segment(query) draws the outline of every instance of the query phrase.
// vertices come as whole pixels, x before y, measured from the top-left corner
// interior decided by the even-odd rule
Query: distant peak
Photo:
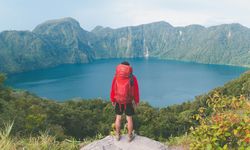
[[[97,26],[92,30],[90,31],[93,32],[97,32],[103,29],[104,29],[104,27],[99,25]]]
[[[96,33],[105,32],[112,31],[113,29],[109,27],[97,26],[92,30],[91,31],[92,33]]]
[[[55,19],[46,21],[43,23],[41,24],[46,24],[57,23],[70,22],[78,23],[79,22],[75,19],[71,17],[64,17],[66,18]]]
[[[171,24],[165,21],[156,21],[158,22],[154,22],[145,24],[142,25],[155,25],[164,26],[173,27]]]
[[[206,28],[204,26],[197,24],[193,24],[185,26],[185,28]]]
[[[227,24],[222,24],[209,27],[210,28],[232,28],[236,29],[243,28],[247,29],[249,28],[238,23],[229,23]]]
[[[249,28],[245,26],[244,26],[239,23],[232,23],[227,25],[229,25],[229,26],[237,28]]]
[[[165,24],[170,25],[168,22],[164,21],[158,21],[154,22],[151,23],[155,23],[160,24]]]
[[[75,28],[81,28],[79,22],[75,19],[70,17],[66,17],[66,18],[55,19],[46,21],[43,23],[42,23],[35,27],[36,28],[32,31],[35,32],[40,32],[40,33],[50,28],[52,28],[56,26],[60,26],[63,27],[66,25],[64,24],[69,24],[71,26]]]

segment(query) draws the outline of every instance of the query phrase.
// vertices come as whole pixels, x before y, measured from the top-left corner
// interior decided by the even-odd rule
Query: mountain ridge
[[[190,26],[199,26],[205,28],[211,28],[219,26],[236,25],[249,29],[250,29],[250,28],[241,24],[236,22],[230,23],[224,23],[216,25],[206,26],[198,24],[190,24],[182,26],[177,26],[179,25],[175,26],[171,25],[172,24],[163,20],[159,20],[161,21],[155,21],[148,23],[144,23],[136,25],[127,26],[123,26],[114,28],[107,26],[98,25],[96,26],[91,30],[86,30],[84,31],[91,32],[97,27],[107,28],[112,29],[117,29],[129,27],[135,27],[145,25],[157,23],[166,23],[175,28],[184,28]],[[31,32],[37,27],[42,24],[47,23],[59,22],[64,21],[71,20],[76,21],[80,26],[80,24],[77,20],[72,17],[62,17],[64,18],[54,19],[50,19],[43,22],[37,25],[36,25],[34,29],[30,30],[14,30],[16,29],[5,30],[1,31],[0,34],[3,32],[10,31],[29,31]]]
[[[62,64],[87,63],[94,61],[95,59],[110,58],[126,58],[149,57],[154,57],[162,59],[171,59],[185,61],[191,61],[200,63],[215,64],[221,64],[250,67],[250,29],[238,23],[226,24],[208,27],[195,24],[181,27],[175,27],[165,21],[161,21],[133,26],[122,27],[114,29],[109,27],[96,26],[92,31],[83,30],[78,21],[70,17],[60,19],[48,20],[38,25],[31,31],[17,31],[13,30],[0,32],[0,72],[14,73],[43,68],[53,67]]]

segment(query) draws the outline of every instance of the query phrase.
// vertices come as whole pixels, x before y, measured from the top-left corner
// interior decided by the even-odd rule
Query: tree
[[[250,100],[250,79],[248,79],[243,85],[242,90],[243,94],[249,98]]]
[[[6,75],[1,73],[0,74],[0,85],[2,85],[6,79]]]

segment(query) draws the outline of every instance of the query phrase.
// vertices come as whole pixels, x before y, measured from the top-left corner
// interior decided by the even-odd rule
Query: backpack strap
[[[130,85],[133,86],[134,84],[133,74],[131,72],[130,77]]]

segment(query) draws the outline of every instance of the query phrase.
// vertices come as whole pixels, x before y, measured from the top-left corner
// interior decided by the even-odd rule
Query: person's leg
[[[118,103],[116,103],[115,110],[116,117],[115,122],[116,135],[120,134],[121,119],[124,109],[121,108],[123,108],[121,104],[120,106]]]
[[[130,103],[126,105],[126,109],[125,111],[127,123],[128,133],[128,142],[131,142],[135,136],[133,133],[133,121],[132,116],[135,114],[134,109],[132,103]]]
[[[126,114],[127,125],[128,131],[128,135],[131,135],[133,131],[133,121],[132,116],[136,113],[134,111],[133,104],[132,103],[128,103],[126,106],[125,114]]]
[[[133,131],[133,121],[132,116],[126,116],[127,124],[128,131],[128,135],[131,135]]]
[[[116,115],[115,125],[116,131],[116,135],[120,134],[121,118],[121,115]]]

